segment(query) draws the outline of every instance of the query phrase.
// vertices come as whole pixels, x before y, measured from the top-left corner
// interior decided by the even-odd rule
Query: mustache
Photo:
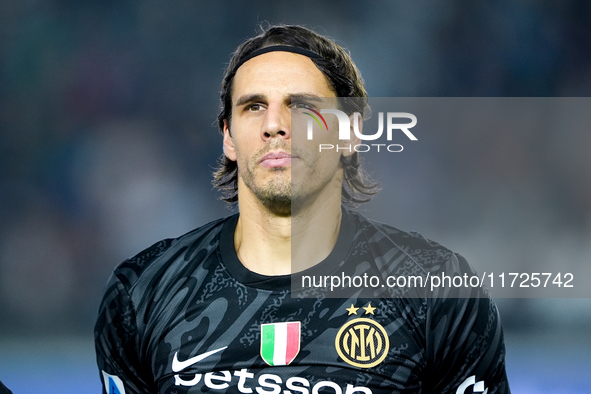
[[[287,143],[284,141],[273,141],[264,147],[256,153],[253,159],[257,161],[261,160],[263,156],[272,151],[279,150],[283,151],[289,154],[293,155],[291,144]],[[297,154],[297,149],[294,149],[293,152]]]
[[[258,165],[266,154],[272,151],[276,151],[280,150],[289,154],[293,157],[299,159],[303,162],[308,162],[311,158],[310,152],[308,152],[305,148],[299,147],[295,147],[290,143],[283,141],[272,141],[263,147],[252,156],[249,160],[250,165],[254,166]]]

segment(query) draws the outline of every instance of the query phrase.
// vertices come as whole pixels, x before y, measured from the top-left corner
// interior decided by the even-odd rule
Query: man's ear
[[[233,139],[231,136],[229,127],[228,126],[227,120],[224,120],[223,135],[223,150],[226,157],[232,161],[236,161],[237,159],[236,155],[236,151]]]
[[[349,140],[342,141],[345,145],[351,147],[350,152],[348,148],[343,151],[343,156],[347,157],[352,155],[357,152],[354,149],[355,146],[360,144],[361,140],[354,131],[355,123],[357,124],[357,129],[360,135],[363,133],[363,121],[361,115],[357,115],[354,113],[349,116],[350,123],[350,127],[349,134],[352,138]]]

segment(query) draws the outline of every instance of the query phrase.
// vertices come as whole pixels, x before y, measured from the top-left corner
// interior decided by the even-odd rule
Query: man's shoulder
[[[442,285],[441,292],[437,284],[434,291],[433,283],[442,283],[435,281],[434,277],[464,278],[465,274],[471,277],[476,275],[476,271],[466,259],[459,254],[440,244],[425,237],[419,233],[403,231],[393,226],[377,221],[368,219],[359,214],[353,214],[359,222],[354,249],[351,254],[356,262],[373,262],[380,275],[390,278],[397,278],[404,277],[407,281],[414,277],[415,283],[418,277],[422,277],[421,285],[413,289],[396,283],[397,287],[387,288],[390,296],[420,297],[435,298],[439,297],[456,298],[473,298],[488,297],[488,292],[482,287],[464,286],[457,290],[454,285],[451,293],[449,287]]]
[[[392,251],[396,250],[407,256],[409,259],[428,271],[436,270],[454,257],[454,252],[448,248],[432,240],[425,237],[420,233],[412,231],[404,231],[392,225],[368,218],[357,212],[350,212],[358,221],[361,234],[366,241],[368,250],[377,250],[379,254],[388,255],[398,255]]]
[[[171,265],[178,264],[197,258],[202,260],[218,247],[217,239],[225,222],[235,215],[217,219],[178,237],[164,239],[157,242],[133,256],[125,260],[116,267],[112,276],[129,288],[133,287],[141,278],[147,275],[161,275],[165,270],[172,269]]]

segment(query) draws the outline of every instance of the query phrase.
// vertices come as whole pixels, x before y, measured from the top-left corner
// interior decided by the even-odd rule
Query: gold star
[[[346,309],[349,313],[348,312],[348,316],[354,314],[356,315],[359,308],[355,308],[353,303],[352,305],[351,303],[351,307],[350,308],[346,308]]]
[[[371,303],[369,303],[367,307],[364,307],[362,308],[366,310],[365,314],[370,314],[374,315],[374,312],[376,308],[371,306]]]

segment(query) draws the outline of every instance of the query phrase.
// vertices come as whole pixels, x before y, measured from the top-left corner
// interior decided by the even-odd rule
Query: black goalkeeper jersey
[[[290,276],[263,276],[247,270],[239,261],[234,248],[234,233],[238,214],[208,224],[176,239],[163,240],[118,266],[109,280],[94,331],[100,377],[106,393],[255,393],[259,394],[448,393],[510,393],[505,371],[503,334],[496,306],[482,287],[470,289],[467,297],[433,297],[416,293],[411,297],[398,296],[331,298],[319,290],[314,297],[293,297]],[[338,266],[345,263],[363,273],[363,267],[374,265],[390,274],[415,273],[434,275],[443,270],[447,273],[471,271],[463,258],[415,233],[407,233],[344,210],[339,237],[332,253],[319,266]]]

